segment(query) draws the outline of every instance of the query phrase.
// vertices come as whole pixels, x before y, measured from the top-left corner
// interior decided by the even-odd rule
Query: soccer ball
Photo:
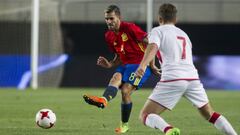
[[[45,129],[49,129],[49,128],[53,127],[56,121],[56,116],[54,112],[52,110],[48,109],[42,109],[38,111],[36,115],[36,124],[40,127]]]

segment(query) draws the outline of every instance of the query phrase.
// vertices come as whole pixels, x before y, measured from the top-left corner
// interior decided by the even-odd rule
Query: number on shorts
[[[133,81],[135,78],[135,73],[134,72],[132,73],[131,74],[129,78],[129,81]]]
[[[140,79],[138,78],[136,78],[136,80],[135,77],[135,73],[134,72],[132,73],[131,74],[129,78],[129,81],[131,81],[135,80],[133,83],[134,86],[138,86],[141,80],[141,77]]]

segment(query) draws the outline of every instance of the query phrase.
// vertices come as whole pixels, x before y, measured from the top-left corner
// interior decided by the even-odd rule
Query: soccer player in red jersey
[[[160,74],[159,69],[155,66],[154,59],[148,66],[145,73],[141,79],[135,78],[135,72],[139,65],[144,55],[145,48],[148,42],[147,37],[147,33],[140,29],[139,27],[132,23],[121,21],[121,17],[120,10],[116,5],[110,5],[105,11],[105,21],[107,25],[109,30],[105,34],[105,39],[108,45],[109,49],[115,53],[113,60],[109,61],[105,57],[100,56],[97,61],[97,65],[98,65],[104,68],[110,68],[118,66],[102,96],[102,97],[87,95],[82,96],[88,104],[103,108],[107,107],[107,103],[117,95],[118,89],[121,89],[122,98],[121,109],[121,122],[120,126],[114,130],[118,133],[126,133],[129,129],[128,123],[131,112],[132,106],[131,93],[142,86],[144,82],[148,79],[152,72],[155,74]]]

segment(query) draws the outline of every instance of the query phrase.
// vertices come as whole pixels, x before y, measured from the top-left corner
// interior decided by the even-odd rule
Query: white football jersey
[[[162,74],[161,79],[161,81],[165,82],[169,81],[180,80],[192,80],[199,79],[198,73],[194,65],[193,66],[192,53],[192,45],[190,40],[187,34],[179,28],[174,25],[168,24],[160,26],[159,26],[152,29],[151,33],[149,35],[149,43],[154,43],[157,45],[159,50],[157,54],[158,57],[161,65]]]

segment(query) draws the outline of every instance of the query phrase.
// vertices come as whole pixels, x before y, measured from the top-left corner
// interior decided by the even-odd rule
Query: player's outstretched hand
[[[97,65],[98,65],[105,68],[111,68],[112,66],[112,65],[105,57],[101,56],[99,56],[99,58],[97,60]]]
[[[145,68],[141,67],[137,67],[139,68],[135,71],[135,77],[138,78],[142,78],[145,72]]]

